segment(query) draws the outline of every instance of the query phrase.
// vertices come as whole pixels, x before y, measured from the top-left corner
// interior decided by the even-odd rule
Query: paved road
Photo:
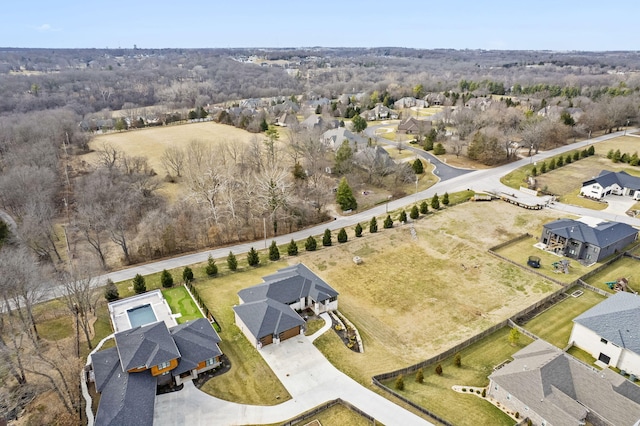
[[[337,398],[347,401],[387,425],[432,425],[423,419],[359,384],[335,368],[311,342],[317,335],[308,337],[300,335],[284,342],[263,347],[259,352],[293,398],[276,406],[257,406],[237,404],[212,397],[200,391],[189,382],[181,391],[157,396],[154,415],[154,426],[172,426],[178,424],[185,424],[193,426],[206,425],[268,424],[282,422],[324,403]],[[328,315],[324,314],[325,321],[329,320]]]

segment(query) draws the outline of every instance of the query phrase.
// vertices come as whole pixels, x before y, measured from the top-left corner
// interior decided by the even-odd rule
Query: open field
[[[469,425],[513,425],[514,421],[508,416],[496,407],[475,395],[459,393],[452,390],[453,385],[481,387],[487,386],[489,382],[488,377],[495,366],[508,359],[516,352],[532,342],[527,336],[521,336],[519,343],[515,346],[511,346],[508,341],[508,336],[511,328],[505,327],[479,341],[461,352],[462,367],[455,367],[453,356],[441,362],[443,370],[442,376],[437,375],[434,370],[436,366],[428,367],[423,370],[425,381],[421,384],[415,382],[415,374],[408,376],[404,378],[405,390],[401,394],[454,424],[462,426]],[[394,378],[384,384],[394,390]]]
[[[174,314],[181,313],[181,317],[177,318],[178,325],[179,324],[202,317],[200,312],[194,301],[188,293],[184,285],[172,288],[162,290],[162,293]]]
[[[556,346],[563,350],[567,346],[573,325],[573,319],[605,299],[605,297],[591,291],[585,290],[584,288],[574,287],[566,292],[569,296],[564,300],[556,304],[529,321],[522,326],[539,337]],[[576,298],[569,295],[576,290],[584,291],[582,295]]]
[[[612,293],[614,292],[604,283],[614,281],[619,278],[624,277],[629,280],[629,286],[635,291],[640,291],[640,261],[629,257],[622,257],[622,258],[613,263],[606,268],[585,280],[588,284]]]

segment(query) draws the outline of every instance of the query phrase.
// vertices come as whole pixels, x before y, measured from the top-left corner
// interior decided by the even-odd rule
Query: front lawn
[[[575,287],[567,291],[568,297],[540,314],[526,323],[523,327],[543,339],[563,350],[567,346],[573,325],[573,319],[605,299],[605,297],[591,291],[579,287]],[[584,293],[577,298],[569,295],[578,289]]]
[[[629,257],[622,257],[611,264],[606,268],[588,278],[586,282],[591,285],[612,293],[614,292],[604,283],[614,281],[623,277],[629,279],[629,287],[635,291],[640,291],[640,284],[639,277],[637,273],[640,267],[640,261]]]
[[[165,299],[169,305],[173,314],[182,313],[181,317],[176,319],[179,324],[202,317],[202,315],[196,304],[187,291],[185,287],[181,286],[163,290],[162,293]]]
[[[516,352],[532,342],[525,336],[521,336],[519,343],[515,346],[511,346],[507,339],[511,328],[505,327],[477,342],[461,352],[462,367],[454,366],[454,356],[441,362],[443,372],[441,376],[435,373],[435,365],[423,368],[424,380],[422,384],[416,383],[414,374],[404,377],[405,390],[398,392],[414,402],[454,424],[462,426],[467,425],[513,425],[514,421],[500,410],[488,402],[474,395],[459,393],[452,390],[453,385],[465,386],[484,387],[489,383],[488,377],[492,372],[495,366],[508,359]],[[395,379],[391,379],[383,383],[390,388],[395,390]]]

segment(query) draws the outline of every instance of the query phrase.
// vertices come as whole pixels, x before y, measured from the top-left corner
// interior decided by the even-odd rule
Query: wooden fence
[[[366,413],[348,402],[339,398],[327,402],[323,404],[318,406],[311,410],[302,414],[301,415],[282,424],[282,426],[292,426],[311,418],[316,416],[323,411],[334,406],[338,404],[342,405],[354,412],[358,414],[368,420],[373,425],[377,424],[375,418]]]
[[[218,332],[222,330],[220,325],[206,305],[199,295],[199,294],[192,282],[186,282],[185,284],[189,289],[195,300],[198,304],[204,313],[206,318],[212,323]]]

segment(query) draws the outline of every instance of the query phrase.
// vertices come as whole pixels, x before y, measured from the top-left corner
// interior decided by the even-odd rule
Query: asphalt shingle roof
[[[575,322],[593,331],[603,338],[619,346],[627,349],[640,355],[640,297],[631,293],[623,292],[618,292],[598,304],[575,318]]]
[[[196,368],[200,362],[222,355],[218,345],[221,340],[207,319],[201,318],[187,322],[171,328],[170,332],[177,346],[181,356],[177,367],[171,371],[172,375],[178,375]]]
[[[572,239],[600,247],[607,247],[632,235],[636,235],[638,231],[628,224],[617,222],[603,222],[594,227],[578,221],[570,219],[561,219],[545,224],[544,227],[552,231],[553,234],[558,235],[565,238]]]
[[[302,326],[305,322],[290,306],[272,299],[263,299],[261,300],[248,302],[233,307],[234,310],[251,333],[258,339],[272,334],[277,335],[296,326]]]
[[[151,368],[152,366],[167,362],[180,357],[180,353],[171,335],[164,322],[158,322],[148,325],[134,328],[115,334],[116,343],[122,366],[124,371],[141,367]]]
[[[630,175],[623,171],[617,172],[602,170],[598,176],[587,181],[583,182],[583,186],[590,185],[594,183],[597,183],[604,188],[608,187],[614,184],[618,184],[620,187],[638,190],[640,189],[640,178]]]

